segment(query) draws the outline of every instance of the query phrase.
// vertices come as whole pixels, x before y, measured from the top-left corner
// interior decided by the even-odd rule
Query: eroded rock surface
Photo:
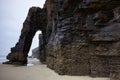
[[[118,80],[120,79],[116,76],[119,76],[120,70],[120,1],[118,0],[66,0],[46,0],[46,2],[43,9],[37,8],[35,7],[31,8],[29,12],[25,22],[24,23],[20,38],[18,42],[15,47],[11,49],[11,53],[8,55],[8,59],[13,62],[15,61],[19,61],[26,62],[27,55],[34,35],[37,30],[41,30],[43,32],[42,37],[42,44],[39,44],[40,54],[40,59],[42,62],[46,62],[47,66],[55,71],[60,74],[71,75],[75,75],[84,76],[88,75],[94,77],[111,77],[112,80]],[[17,58],[16,55],[20,55]]]

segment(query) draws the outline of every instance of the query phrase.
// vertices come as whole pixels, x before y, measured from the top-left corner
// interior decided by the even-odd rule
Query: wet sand
[[[111,80],[107,78],[93,78],[86,76],[69,76],[65,75],[63,76],[59,75],[52,70],[46,67],[46,65],[40,64],[37,60],[33,59],[34,60],[30,60],[29,63],[33,63],[28,65],[29,66],[18,66],[8,65],[0,63],[0,80]],[[33,64],[35,65],[32,65]]]

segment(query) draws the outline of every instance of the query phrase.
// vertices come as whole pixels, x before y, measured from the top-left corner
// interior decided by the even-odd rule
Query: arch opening
[[[39,54],[40,56],[40,45],[39,47],[40,43],[40,35],[42,35],[42,31],[40,30],[38,30],[35,34],[35,36],[33,37],[31,46],[28,54],[28,59],[27,57],[28,61],[27,66],[32,66],[40,63]]]
[[[33,52],[35,52],[33,50],[39,47],[39,35],[41,34],[42,36],[42,32],[43,31],[39,30],[35,33],[35,36],[33,38],[30,50],[28,54],[28,56],[33,56]]]

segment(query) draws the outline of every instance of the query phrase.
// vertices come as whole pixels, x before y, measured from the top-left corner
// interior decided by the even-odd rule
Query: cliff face
[[[56,23],[53,27],[52,35],[51,36],[49,42],[47,46],[47,63],[48,67],[54,70],[58,73],[60,74],[77,75],[85,75],[98,76],[107,77],[111,74],[115,73],[120,71],[120,67],[118,67],[120,64],[120,55],[119,51],[120,45],[120,35],[119,37],[120,31],[120,24],[119,20],[120,18],[120,14],[119,1],[107,0],[109,1],[99,0],[85,0],[87,1],[82,0],[78,0],[74,1],[70,0],[57,0],[53,2],[54,4],[54,8],[53,13],[54,17],[53,24]]]
[[[10,62],[14,62],[18,61],[22,62],[26,61],[27,54],[28,52],[34,35],[37,30],[41,30],[43,32],[41,40],[44,41],[40,45],[40,58],[42,62],[46,62],[47,66],[55,71],[60,74],[75,75],[86,75],[104,77],[108,77],[110,76],[112,80],[117,80],[116,76],[119,76],[120,72],[120,34],[120,1],[116,0],[80,0],[46,0],[46,2],[43,9],[35,8],[36,7],[31,8],[29,12],[25,22],[24,23],[20,38],[16,46],[14,47],[15,51],[11,48],[11,52],[8,56],[8,60],[9,58]],[[19,55],[23,54],[22,58],[19,59],[25,58],[26,59],[20,60],[19,61],[18,55],[16,58],[16,54]],[[21,47],[19,52],[16,50],[18,45]]]

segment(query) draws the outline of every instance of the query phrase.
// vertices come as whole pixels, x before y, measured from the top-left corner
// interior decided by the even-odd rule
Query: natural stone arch
[[[23,22],[23,27],[21,31],[21,36],[20,34],[19,40],[15,46],[16,47],[12,47],[11,49],[11,53],[8,54],[7,59],[9,59],[9,61],[5,63],[16,64],[20,64],[24,65],[22,64],[27,64],[27,59],[28,53],[30,49],[32,42],[33,37],[34,37],[36,32],[39,30],[41,30],[43,35],[43,45],[45,46],[43,46],[45,49],[46,41],[46,25],[47,27],[46,23],[47,25],[46,10],[44,9],[42,9],[38,7],[34,7],[30,8],[30,9],[28,13],[28,15],[24,23]]]

